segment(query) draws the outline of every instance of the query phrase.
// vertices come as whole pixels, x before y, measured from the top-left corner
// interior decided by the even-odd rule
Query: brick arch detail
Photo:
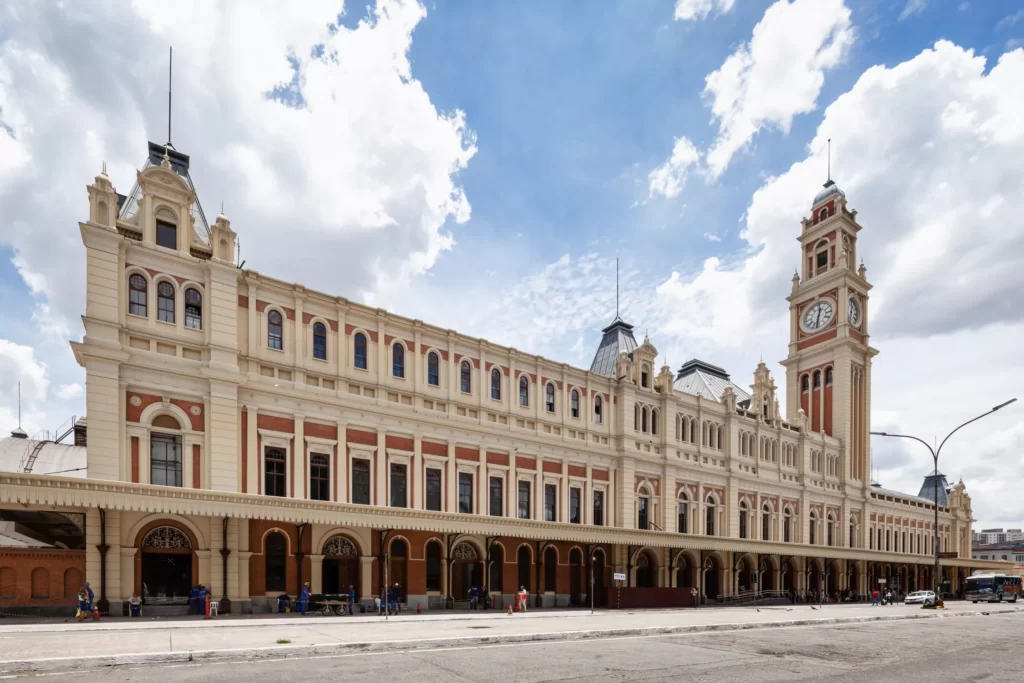
[[[137,548],[134,559],[134,580],[133,585],[135,593],[141,596],[142,592],[142,559],[143,553],[141,544],[148,533],[157,527],[166,526],[172,527],[181,531],[188,537],[192,547],[191,551],[192,579],[193,584],[197,582],[199,573],[197,549],[201,548],[196,533],[191,524],[177,518],[155,516],[148,522],[143,521],[136,525],[129,537],[132,541],[132,547]]]

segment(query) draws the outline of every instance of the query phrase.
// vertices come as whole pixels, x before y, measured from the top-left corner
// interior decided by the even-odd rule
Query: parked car
[[[904,604],[931,604],[935,602],[935,593],[929,590],[927,591],[919,591],[913,592],[905,596]]]

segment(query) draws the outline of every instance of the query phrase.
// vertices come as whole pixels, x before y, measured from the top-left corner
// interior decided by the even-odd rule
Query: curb
[[[539,642],[593,640],[605,638],[692,634],[809,626],[898,621],[920,619],[939,619],[1015,613],[1015,610],[936,612],[915,614],[787,620],[783,621],[619,628],[579,631],[562,631],[522,634],[468,636],[382,641],[338,642],[309,645],[288,645],[247,648],[67,657],[0,661],[0,674],[33,672],[63,669],[95,669],[128,665],[196,662],[229,659],[251,660],[308,656],[324,656],[387,651],[409,651],[485,645]]]

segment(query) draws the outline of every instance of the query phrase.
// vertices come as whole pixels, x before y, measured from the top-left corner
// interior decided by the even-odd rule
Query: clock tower
[[[807,417],[808,431],[834,437],[842,441],[844,478],[854,485],[870,486],[870,452],[869,448],[871,359],[878,352],[869,346],[868,284],[864,264],[857,265],[857,237],[862,227],[856,221],[857,212],[847,208],[846,196],[831,178],[813,200],[810,217],[801,220],[800,267],[793,277],[792,291],[788,299],[790,306],[790,341],[787,358],[782,364],[786,367],[788,420],[796,423],[800,409]]]

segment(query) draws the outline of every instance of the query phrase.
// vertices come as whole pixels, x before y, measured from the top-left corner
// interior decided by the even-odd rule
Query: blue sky
[[[1024,98],[1015,84],[1024,79],[1024,10],[1014,1],[698,0],[560,2],[382,1],[376,5],[313,0],[284,15],[273,3],[183,3],[170,7],[13,2],[0,13],[0,432],[10,430],[17,379],[26,386],[26,418],[34,429],[51,428],[83,409],[82,382],[66,341],[80,336],[84,266],[76,222],[86,216],[85,188],[105,160],[118,191],[128,192],[148,140],[164,140],[166,45],[175,45],[175,145],[193,157],[193,176],[208,216],[224,201],[250,268],[585,367],[614,311],[614,262],[621,258],[623,316],[646,332],[673,368],[695,355],[726,367],[745,385],[762,356],[783,384],[789,280],[797,260],[795,236],[825,173],[825,138],[833,138],[833,173],[865,225],[860,248],[874,285],[875,425],[939,434],[960,416],[970,417],[1024,383],[1024,365],[1012,350],[1024,327],[1022,308],[1009,303],[1024,281],[1014,264],[1024,257],[1021,223],[997,226],[1024,189],[1019,162],[1024,149]],[[1024,507],[1006,502],[1005,471],[1024,473],[1024,420],[994,417],[953,452],[950,473],[963,473],[986,525],[1020,525]],[[908,445],[873,444],[883,484],[916,492],[928,460]],[[712,150],[731,139],[735,150],[718,164]],[[672,167],[673,147],[691,152],[685,163]],[[652,180],[660,168],[676,185],[659,186]],[[266,95],[289,87],[287,104]]]

